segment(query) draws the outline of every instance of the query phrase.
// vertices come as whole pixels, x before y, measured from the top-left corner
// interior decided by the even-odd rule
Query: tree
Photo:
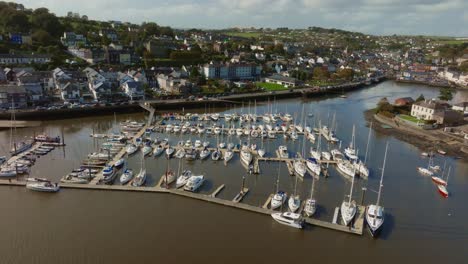
[[[313,77],[316,79],[325,79],[329,78],[329,72],[325,70],[321,67],[315,67],[313,71]]]
[[[444,88],[440,89],[440,90],[438,98],[441,100],[448,101],[449,101],[453,99],[453,97],[452,90],[449,88]]]
[[[337,76],[342,79],[347,80],[352,80],[354,76],[354,71],[351,69],[341,69],[337,72]]]
[[[64,29],[63,25],[61,24],[59,20],[54,14],[50,13],[48,9],[44,8],[38,8],[32,13],[31,18],[31,26],[35,29],[41,29],[46,31],[51,35],[57,37],[61,35],[63,33]]]
[[[54,39],[53,38],[47,31],[40,29],[38,30],[36,30],[32,35],[33,40],[41,45],[47,46],[52,44],[54,43]]]
[[[424,101],[425,99],[424,95],[423,94],[419,94],[421,95],[414,101],[417,102]]]

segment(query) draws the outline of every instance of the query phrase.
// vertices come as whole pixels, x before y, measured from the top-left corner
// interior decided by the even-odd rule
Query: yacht
[[[133,144],[128,144],[126,148],[126,153],[129,155],[131,155],[135,153],[138,149],[138,147]]]
[[[341,205],[340,209],[341,217],[343,221],[345,226],[349,225],[355,216],[356,215],[357,207],[356,203],[353,199],[352,201],[352,196],[354,184],[354,176],[352,179],[351,188],[348,200],[344,200]]]
[[[380,181],[378,194],[376,204],[371,204],[367,206],[366,210],[366,214],[365,218],[370,232],[373,237],[377,236],[381,229],[383,225],[384,221],[384,207],[380,205],[381,194],[383,185],[383,179],[386,162],[388,146],[387,142],[384,158],[381,177]]]
[[[237,128],[236,131],[236,135],[238,136],[242,136],[243,134],[243,129],[241,128]]]
[[[369,174],[369,170],[365,163],[360,160],[355,161],[353,164],[356,169],[356,170],[360,177],[364,178],[368,178]]]
[[[300,215],[298,214],[293,213],[289,212],[284,212],[286,213],[275,213],[271,214],[272,218],[277,222],[281,224],[300,229],[303,227],[303,221]]]
[[[202,145],[202,144],[201,140],[196,140],[194,144],[195,149],[196,148],[200,148]]]
[[[358,158],[358,157],[356,154],[355,146],[356,148],[355,139],[355,127],[353,124],[352,139],[349,146],[345,149],[345,154],[348,159],[353,160],[357,160]]]
[[[81,177],[73,176],[72,174],[68,174],[70,175],[67,175],[59,181],[61,181],[63,183],[81,184],[87,184],[89,180]],[[29,182],[29,177],[28,180]],[[42,179],[41,180],[42,182]]]
[[[218,146],[221,150],[222,149],[226,148],[226,146],[227,146],[225,142],[220,142]]]
[[[331,150],[331,153],[333,160],[338,161],[342,161],[344,158],[344,156],[342,152],[338,149],[335,149]]]
[[[317,203],[316,205],[316,200],[312,198],[308,199],[307,199],[305,203],[304,212],[307,217],[310,217],[314,215],[316,211]]]
[[[172,132],[173,127],[172,124],[168,124],[165,129],[166,133],[168,133]]]
[[[208,141],[204,141],[202,144],[203,147],[206,148],[210,145],[210,142]]]
[[[185,192],[186,191],[195,192],[200,188],[204,181],[205,180],[203,175],[199,175],[201,176],[191,176],[184,187]]]
[[[422,167],[418,167],[418,172],[424,175],[431,176],[435,175],[434,174],[432,171],[426,168]]]
[[[273,197],[271,200],[270,205],[272,210],[274,210],[278,208],[283,205],[284,202],[286,201],[287,197],[286,193],[282,191],[278,191]]]
[[[337,163],[338,172],[339,171],[346,176],[354,178],[354,177],[356,173],[356,169],[352,163],[346,160],[342,160]]]
[[[332,159],[332,156],[330,152],[326,151],[322,151],[321,154],[321,155],[323,159],[328,161]]]
[[[299,159],[295,159],[294,162],[293,167],[294,165],[294,170],[297,175],[301,177],[304,177],[306,172],[306,166],[303,161]]]
[[[144,168],[142,168],[138,174],[134,179],[132,183],[132,186],[136,187],[140,187],[140,186],[144,185],[144,184],[146,180],[146,169]]]
[[[121,181],[119,182],[123,185],[127,184],[128,182],[132,180],[134,175],[133,170],[129,169],[125,169],[125,170],[122,174],[119,180]]]
[[[26,184],[26,188],[34,191],[45,192],[58,192],[60,188],[61,187],[57,184],[59,183],[53,183],[49,181],[41,181],[39,182],[29,182]]]
[[[177,178],[176,183],[176,188],[180,188],[184,186],[188,181],[191,176],[192,176],[192,172],[189,170],[184,170],[181,175]]]
[[[192,148],[193,147],[192,143],[190,139],[189,139],[185,142],[184,147],[187,148]]]
[[[16,168],[12,167],[2,167],[0,170],[0,178],[5,177],[13,177],[17,176],[17,172]]]
[[[261,148],[257,150],[257,152],[259,156],[263,158],[264,157],[266,153],[265,149]]]
[[[288,150],[286,146],[282,145],[283,146],[279,146],[278,151],[279,149],[279,154],[280,158],[284,158],[285,159],[289,158],[289,155]]]
[[[103,179],[102,179],[104,183],[108,183],[112,182],[115,179],[116,173],[113,167],[112,166],[108,166],[104,168],[102,174],[103,172]]]
[[[306,160],[306,164],[310,171],[311,171],[318,176],[319,176],[321,172],[321,168],[320,164],[318,164],[317,160],[314,158],[309,158]]]

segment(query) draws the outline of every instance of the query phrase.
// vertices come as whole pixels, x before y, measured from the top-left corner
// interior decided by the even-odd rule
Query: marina
[[[54,222],[58,229],[65,230],[56,217],[42,218],[42,211],[56,210],[72,216],[71,223],[101,235],[96,238],[99,244],[107,240],[107,236],[115,235],[123,238],[121,233],[104,222],[115,222],[122,226],[137,228],[139,235],[133,235],[136,231],[124,232],[126,239],[150,251],[150,247],[141,244],[139,236],[168,244],[172,247],[179,245],[186,249],[193,243],[190,237],[198,237],[200,231],[208,234],[223,233],[224,238],[206,242],[211,247],[237,239],[236,232],[245,236],[244,232],[259,233],[252,241],[247,241],[246,245],[254,249],[259,245],[266,245],[276,251],[284,248],[269,241],[288,241],[299,248],[297,261],[305,256],[299,252],[306,251],[313,245],[326,252],[325,244],[332,244],[339,240],[347,245],[340,248],[347,254],[356,254],[366,243],[376,244],[375,254],[387,254],[379,247],[391,245],[401,252],[425,252],[417,246],[423,226],[433,225],[433,229],[425,231],[426,245],[451,244],[450,251],[459,250],[460,244],[448,242],[453,237],[465,239],[463,231],[456,234],[444,226],[442,219],[453,222],[458,229],[463,228],[461,204],[463,183],[462,173],[466,167],[465,162],[435,154],[433,164],[442,166],[445,159],[452,168],[448,199],[443,200],[429,177],[418,174],[415,166],[427,167],[429,158],[419,155],[422,151],[390,137],[381,138],[367,132],[370,125],[360,120],[359,109],[348,110],[359,100],[377,100],[381,96],[392,96],[388,89],[383,91],[378,87],[350,94],[344,104],[341,98],[316,101],[285,100],[272,103],[273,107],[258,104],[256,110],[251,102],[250,114],[262,115],[278,108],[277,112],[300,112],[305,104],[307,124],[312,128],[322,118],[322,124],[332,123],[333,112],[336,111],[337,135],[343,143],[329,143],[317,133],[313,143],[304,132],[296,131],[297,139],[283,137],[289,133],[279,129],[275,138],[247,135],[231,135],[225,124],[225,114],[248,113],[247,103],[229,109],[216,109],[208,112],[219,113],[219,121],[196,121],[156,115],[154,122],[148,124],[148,115],[128,115],[113,117],[50,122],[45,124],[49,128],[42,130],[51,135],[60,135],[63,128],[67,145],[40,157],[31,168],[31,174],[0,180],[0,196],[6,199],[21,199],[35,216],[24,217],[33,221],[19,220],[20,224],[30,231],[29,222],[37,228],[37,223]],[[318,139],[322,138],[320,152],[330,152],[336,148],[344,152],[350,141],[354,121],[356,126],[356,151],[369,169],[369,177],[356,176],[353,197],[356,202],[356,214],[349,226],[342,225],[339,205],[349,194],[351,178],[338,171],[339,160],[316,159],[322,171],[319,177],[308,168],[304,177],[297,177],[294,165],[295,160],[309,160],[311,147],[316,148]],[[386,141],[390,142],[382,203],[385,207],[385,223],[378,240],[369,240],[365,218],[366,206],[375,203],[383,157],[383,149]],[[301,214],[305,226],[300,232],[276,223],[270,215],[275,212],[288,212],[287,200],[280,209],[271,210],[271,201],[276,193],[276,181],[280,167],[279,188],[289,198],[296,188],[302,203],[296,213]],[[125,169],[131,168],[136,176],[141,168],[142,150],[148,140],[154,151],[161,143],[165,151],[170,146],[176,151],[183,149],[186,153],[194,149],[197,154],[193,160],[173,156],[167,160],[165,152],[157,156],[150,154],[144,158],[147,177],[144,186],[134,187],[131,182],[123,184],[119,178]],[[27,178],[47,178],[55,183],[81,167],[97,171],[86,184],[60,183],[60,191],[56,194],[33,193],[25,188]],[[195,193],[176,188],[174,182],[165,187],[163,177],[168,168],[178,177],[187,169],[194,175],[204,175],[205,181]],[[100,149],[117,134],[126,132],[122,125],[128,120],[137,122],[143,126],[125,134],[126,143],[109,148],[111,155]],[[416,219],[415,215],[423,213],[420,208],[413,208],[411,213],[401,204],[402,199],[413,205],[429,201],[437,218]],[[317,211],[311,218],[304,215],[305,202],[310,195],[312,179],[316,180],[314,198],[317,202]],[[126,162],[115,171],[115,180],[104,184],[102,170],[105,166],[114,165],[123,158]],[[249,150],[252,155],[250,166],[241,161],[240,154],[242,146],[256,144],[258,148]],[[211,154],[218,150],[223,158],[231,142],[233,146],[233,157],[229,162],[212,160]],[[192,123],[185,133],[165,132],[167,124],[179,125],[181,130],[185,122]],[[90,254],[95,254],[87,239],[77,233],[77,243]],[[206,150],[212,153],[204,160],[199,156],[204,147],[194,147],[197,140],[210,143]],[[168,229],[184,232],[187,241],[173,240]],[[203,123],[205,131],[212,129],[213,134],[190,132],[190,127]],[[127,143],[140,144],[137,151],[130,155],[126,153]],[[288,158],[282,157],[276,153],[280,146],[287,146]],[[31,137],[32,131],[18,130],[18,138]],[[4,204],[2,210],[14,215],[21,214]],[[268,131],[262,118],[258,118],[254,126],[264,125],[264,130]],[[364,155],[369,138],[369,154],[366,161]],[[94,155],[96,165],[92,165],[88,155]],[[262,147],[266,154],[260,158],[258,151]],[[413,193],[398,191],[410,187]],[[14,224],[8,219],[2,219],[4,224]],[[299,115],[288,122],[302,120]],[[135,221],[141,222],[141,227],[134,227]],[[325,253],[318,252],[317,256],[326,257]],[[91,216],[95,225],[88,225]],[[101,158],[105,160],[102,165],[97,165]],[[53,246],[66,251],[60,244]],[[445,210],[446,204],[452,204],[451,208]],[[201,111],[197,115],[202,116],[207,110]],[[242,126],[246,128],[249,122],[243,122]],[[380,95],[372,99],[376,91]],[[193,146],[185,146],[188,140]],[[227,145],[220,149],[222,141]],[[286,122],[277,120],[278,125]],[[185,117],[187,113],[178,113]],[[7,231],[6,236],[13,235]]]

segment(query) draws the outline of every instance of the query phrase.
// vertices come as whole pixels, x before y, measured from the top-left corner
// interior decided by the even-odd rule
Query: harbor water
[[[435,164],[453,166],[448,188],[451,197],[443,199],[429,177],[417,173],[417,166],[427,167],[428,160],[420,155],[423,150],[404,141],[372,131],[368,156],[369,180],[357,179],[352,198],[360,202],[363,194],[362,188],[367,187],[363,204],[375,203],[386,142],[390,144],[385,172],[382,203],[385,207],[385,222],[381,235],[373,240],[366,230],[363,237],[311,226],[298,230],[279,225],[268,216],[167,194],[62,189],[57,195],[32,192],[22,187],[0,186],[0,228],[0,263],[172,263],[203,263],[216,261],[222,263],[335,262],[366,263],[420,262],[429,263],[465,263],[468,256],[465,249],[468,242],[468,213],[465,203],[468,199],[468,161],[436,155]],[[392,102],[396,98],[410,96],[415,98],[422,94],[427,98],[435,98],[439,92],[437,88],[408,84],[398,84],[388,81],[372,87],[352,92],[345,100],[338,95],[309,99],[292,99],[259,103],[245,102],[243,108],[212,109],[207,105],[206,111],[224,113],[237,112],[262,114],[266,112],[291,113],[299,123],[304,108],[304,119],[308,125],[331,125],[334,115],[337,123],[336,133],[344,148],[351,140],[352,126],[356,125],[356,143],[362,158],[366,149],[369,126],[362,113],[372,107],[384,96]],[[180,167],[205,176],[206,180],[199,193],[209,194],[222,184],[227,186],[219,193],[218,198],[232,200],[241,188],[243,175],[249,192],[241,202],[261,207],[271,193],[276,191],[276,177],[280,172],[279,189],[290,194],[294,192],[295,178],[290,176],[285,163],[271,162],[260,162],[261,175],[248,175],[237,154],[226,166],[222,161],[215,162],[210,159],[192,161],[147,157],[145,163],[148,173],[147,185],[154,187],[168,167],[176,171]],[[130,114],[43,122],[41,127],[16,130],[17,139],[44,133],[54,136],[64,134],[66,146],[39,158],[31,171],[30,177],[44,177],[56,181],[79,166],[87,154],[98,151],[103,140],[90,138],[90,134],[116,132],[120,121],[130,120],[145,121],[144,114]],[[351,181],[330,165],[328,178],[321,177],[315,184],[314,196],[319,204],[316,218],[330,222],[336,208],[349,193]],[[250,139],[259,146],[264,145],[268,156],[274,156],[279,145],[286,145],[291,156],[303,152],[308,157],[311,143],[307,141],[303,150],[302,135],[297,141],[285,140],[279,135],[276,139]],[[182,140],[209,140],[212,148],[220,141],[238,144],[247,141],[247,137],[222,137],[155,133],[152,137],[169,138],[171,146]],[[297,192],[303,201],[310,196],[312,178],[308,176],[298,181]],[[0,157],[9,151],[10,131],[0,131]],[[128,158],[128,166],[138,172],[140,164],[140,153]],[[460,91],[453,97],[456,102],[468,101],[468,91]],[[335,148],[322,139],[322,149]]]

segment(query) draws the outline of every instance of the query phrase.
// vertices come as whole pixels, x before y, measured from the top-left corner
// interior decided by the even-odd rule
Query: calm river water
[[[372,239],[367,232],[361,237],[320,228],[309,227],[301,231],[279,225],[266,216],[180,197],[162,194],[76,190],[64,189],[53,195],[31,192],[24,188],[0,186],[0,263],[200,263],[212,262],[225,263],[302,263],[307,262],[392,263],[396,261],[404,263],[466,263],[468,238],[468,165],[467,161],[446,158],[452,170],[448,188],[452,196],[443,200],[429,177],[418,174],[415,167],[427,165],[427,160],[420,156],[421,150],[400,140],[373,132],[371,139],[369,163],[371,174],[368,181],[358,179],[353,198],[360,200],[362,187],[377,190],[386,142],[390,144],[384,181],[383,202],[387,214],[384,228],[379,239]],[[304,104],[306,113],[313,113],[315,117],[306,119],[310,125],[320,118],[323,124],[330,122],[335,112],[338,126],[337,135],[347,145],[351,137],[352,125],[356,125],[358,148],[364,153],[369,129],[363,117],[363,111],[373,107],[384,95],[391,101],[398,97],[424,95],[428,98],[436,97],[439,89],[422,86],[385,82],[373,87],[350,93],[347,99],[332,97],[307,100],[295,99],[278,101],[270,107],[275,111],[301,114]],[[92,132],[103,133],[115,129],[113,116],[44,122],[41,128],[17,130],[18,137],[27,137],[43,132],[54,135],[64,132],[67,148],[54,150],[49,155],[39,158],[30,175],[58,180],[64,175],[79,166],[81,160],[89,153],[97,150],[99,142],[88,137]],[[227,167],[221,162],[205,161],[183,162],[183,167],[204,175],[208,180],[201,189],[201,193],[210,193],[219,185],[226,184],[226,188],[218,196],[231,200],[240,188],[245,171],[237,155]],[[340,204],[350,187],[350,181],[331,167],[329,179],[321,177],[315,186],[315,196],[320,206],[316,217],[331,222],[334,209]],[[274,193],[278,163],[261,163],[262,174],[246,176],[246,184],[250,191],[243,202],[254,205],[262,205],[270,193]],[[148,185],[155,185],[167,165],[165,158],[148,158],[145,163],[149,173]],[[281,165],[280,188],[290,193],[294,190],[295,178],[288,175],[286,165]],[[310,195],[311,181],[310,175],[298,183],[298,192],[304,200]],[[0,131],[0,155],[7,152],[9,143],[9,131]],[[281,138],[264,142],[268,155],[273,155],[276,148],[285,141]],[[144,115],[117,115],[117,123],[127,119],[144,120]],[[301,143],[288,141],[287,146],[291,153],[301,151]],[[137,154],[129,159],[130,168],[139,169],[139,158]],[[454,101],[468,101],[468,92],[457,92]],[[376,192],[368,191],[365,198],[365,205],[376,200]],[[257,105],[257,113],[268,111],[269,106],[264,103]],[[178,160],[172,159],[168,165],[175,169],[178,165]],[[442,166],[445,158],[436,157],[436,163]],[[180,137],[171,136],[171,143],[176,144]],[[182,138],[195,140],[196,136],[187,135]],[[222,112],[242,111],[238,108],[230,110]],[[216,144],[216,138],[210,137],[212,144]],[[232,140],[237,144],[240,140],[235,136]]]

